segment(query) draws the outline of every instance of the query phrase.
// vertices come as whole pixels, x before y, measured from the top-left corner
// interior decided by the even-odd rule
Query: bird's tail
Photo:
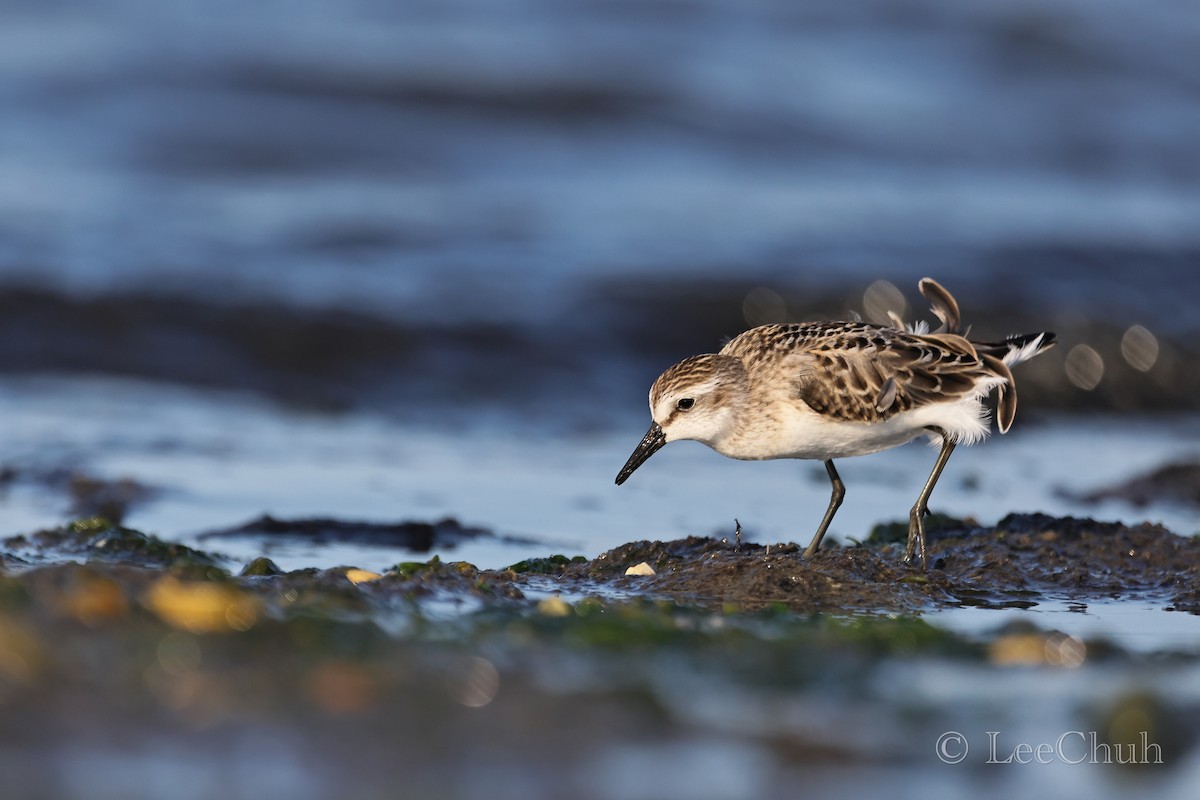
[[[994,357],[999,359],[1006,365],[1010,367],[1027,361],[1051,348],[1056,342],[1056,335],[1051,332],[1041,332],[1037,333],[1010,336],[1000,342],[983,343],[979,342],[972,343],[980,354]]]
[[[978,342],[968,340],[990,372],[996,377],[997,403],[996,421],[1001,434],[1008,431],[1015,417],[1017,402],[1016,388],[1010,368],[1043,353],[1056,343],[1056,335],[1050,331],[1010,336],[999,342]],[[942,322],[933,335],[946,334],[967,339],[970,330],[961,331],[961,319],[958,304],[953,296],[933,278],[923,278],[919,283],[919,291],[930,303],[933,314]],[[889,310],[889,316],[895,328],[918,334],[928,334],[929,327],[924,321],[906,326],[899,314]]]
[[[1030,359],[1053,346],[1056,338],[1050,331],[1031,334],[1010,336],[1001,342],[989,343],[972,343],[988,368],[1004,380],[997,388],[997,424],[1001,433],[1007,433],[1015,417],[1017,402],[1016,387],[1010,370],[1011,366]]]

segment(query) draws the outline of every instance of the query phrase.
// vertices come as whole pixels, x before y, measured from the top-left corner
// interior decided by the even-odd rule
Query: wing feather
[[[922,295],[930,302],[933,313],[941,320],[942,325],[936,333],[958,334],[961,322],[959,307],[953,295],[934,279],[926,277],[919,282],[918,287]]]
[[[844,421],[875,422],[927,404],[955,400],[975,393],[983,380],[996,373],[992,365],[984,362],[965,338],[952,334],[917,335],[885,328],[876,328],[861,336],[839,336],[809,341],[798,355],[804,366],[797,370],[797,392],[800,398],[816,412]]]

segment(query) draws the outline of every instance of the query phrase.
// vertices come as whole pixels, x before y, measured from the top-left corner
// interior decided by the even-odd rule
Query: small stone
[[[345,573],[346,577],[351,583],[356,584],[371,582],[380,579],[382,575],[374,572],[356,568],[351,568]]]
[[[537,605],[537,609],[540,614],[553,617],[564,617],[570,615],[571,611],[571,606],[559,596],[555,595],[541,600]]]
[[[646,562],[644,561],[630,567],[626,570],[625,575],[630,576],[647,576],[656,575],[655,570]]]

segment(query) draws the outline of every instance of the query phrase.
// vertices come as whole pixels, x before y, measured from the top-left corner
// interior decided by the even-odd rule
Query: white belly
[[[951,440],[963,444],[972,444],[986,437],[990,429],[989,414],[980,396],[950,402],[933,404],[901,413],[881,422],[871,423],[841,421],[820,415],[803,405],[795,405],[779,411],[770,419],[745,426],[737,435],[713,444],[714,449],[726,456],[747,460],[790,458],[826,460],[874,453],[904,444],[922,435],[931,435],[940,440],[931,427],[945,431]]]

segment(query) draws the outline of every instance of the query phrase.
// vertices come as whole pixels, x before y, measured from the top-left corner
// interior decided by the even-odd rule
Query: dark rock
[[[418,552],[426,552],[435,547],[452,547],[464,541],[482,537],[494,537],[494,533],[486,529],[464,526],[452,517],[435,522],[406,521],[397,523],[381,523],[323,518],[280,519],[265,515],[242,525],[201,534],[201,538],[250,537],[301,539],[316,543],[349,542],[409,549]]]

